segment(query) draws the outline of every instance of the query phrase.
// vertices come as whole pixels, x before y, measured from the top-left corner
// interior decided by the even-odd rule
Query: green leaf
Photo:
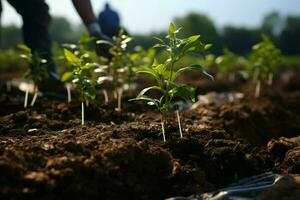
[[[162,64],[160,64],[156,66],[152,69],[154,69],[156,73],[160,74],[164,74],[163,73],[166,69],[166,65]]]
[[[175,33],[176,29],[175,25],[172,23],[170,23],[169,28],[169,34],[171,35]]]
[[[131,101],[143,101],[148,102],[146,103],[151,106],[155,105],[158,109],[159,107],[159,100],[157,99],[153,99],[146,96],[136,96],[138,97],[128,100]]]
[[[70,51],[66,49],[64,49],[64,54],[68,62],[72,63],[73,64],[79,63],[80,61],[76,55],[75,55]]]
[[[151,90],[156,90],[160,91],[164,93],[165,91],[160,87],[156,86],[152,86],[147,88],[146,88],[141,91],[137,96],[138,97],[146,95],[144,94]]]
[[[205,51],[206,50],[210,49],[213,45],[211,44],[206,44],[204,47]]]
[[[190,36],[187,41],[187,44],[192,43],[199,40],[201,36],[199,35],[192,35],[194,36]]]
[[[16,46],[21,50],[22,50],[27,53],[31,53],[31,49],[27,46],[24,44],[20,44]]]
[[[176,72],[175,72],[173,76],[173,80],[171,81],[173,81],[179,76],[183,73],[187,71],[193,70],[197,70],[202,72],[203,74],[207,76],[212,80],[214,80],[214,77],[205,71],[205,70],[202,66],[198,64],[193,64],[195,65],[191,65],[180,69]]]
[[[167,46],[162,44],[161,44],[157,44],[152,47],[154,48],[162,48]]]
[[[64,82],[69,80],[73,77],[73,73],[71,72],[68,72],[64,73],[61,79],[61,81],[63,81]]]
[[[159,78],[158,75],[157,75],[155,70],[150,67],[144,67],[142,68],[138,70],[137,69],[137,73],[144,73],[149,74],[155,78],[158,79]]]
[[[128,37],[121,42],[122,44],[126,44],[132,41],[132,38]]]
[[[187,42],[186,40],[186,43],[182,50],[184,52],[182,53],[193,52],[199,52],[203,51],[202,44],[199,39],[201,37],[199,36],[192,36],[192,38],[191,36]]]
[[[195,100],[195,93],[196,89],[195,87],[191,85],[181,84],[176,84],[176,85],[173,89],[169,91],[170,96],[175,97],[179,97],[185,100],[185,101],[189,101],[190,100],[194,102]]]
[[[27,71],[23,74],[23,78],[27,80],[30,79],[31,73],[29,70]]]
[[[160,42],[160,43],[165,45],[165,43],[161,38],[155,37],[153,38],[157,40]]]
[[[85,95],[89,97],[91,99],[95,99],[96,97],[96,89],[93,84],[94,83],[92,83],[89,81],[85,81]]]

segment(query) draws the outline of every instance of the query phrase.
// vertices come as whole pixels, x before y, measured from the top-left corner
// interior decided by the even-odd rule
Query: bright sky
[[[192,11],[205,13],[211,17],[219,27],[230,24],[242,26],[254,26],[258,25],[265,14],[275,10],[279,11],[282,15],[293,14],[300,15],[300,0],[147,0],[109,0],[113,8],[118,11],[122,19],[122,23],[130,32],[139,33],[147,33],[153,31],[158,31],[166,28],[170,22],[177,16],[181,16]],[[55,15],[64,16],[74,23],[79,23],[80,19],[73,8],[70,0],[46,0],[50,7],[51,14]],[[2,0],[4,5],[4,9],[2,22],[5,24],[14,23],[20,25],[21,23],[21,19],[11,7],[7,4],[6,0]],[[102,8],[106,0],[92,0],[95,12],[98,13]]]

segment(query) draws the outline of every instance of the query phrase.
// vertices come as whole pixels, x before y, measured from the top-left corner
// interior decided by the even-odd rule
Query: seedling
[[[219,75],[225,76],[228,80],[232,82],[235,81],[236,72],[240,66],[240,60],[241,58],[236,55],[228,49],[226,47],[223,51],[223,55],[218,57],[216,60],[216,64],[218,65]]]
[[[130,83],[133,78],[134,74],[132,67],[130,63],[130,59],[129,55],[126,51],[128,44],[132,39],[129,36],[125,35],[123,30],[121,30],[118,35],[118,36],[113,38],[114,42],[114,44],[110,50],[110,52],[113,57],[109,65],[110,74],[112,78],[112,84],[115,96],[118,100],[118,106],[116,109],[117,111],[121,111],[121,102],[123,91],[123,87],[125,83],[129,81]]]
[[[70,51],[66,49],[64,49],[64,54],[66,59],[70,66],[71,66],[72,70],[71,72],[67,72],[63,75],[62,80],[62,81],[66,81],[71,79],[73,84],[75,85],[78,90],[80,94],[80,98],[82,110],[82,125],[84,125],[84,118],[85,120],[84,111],[84,102],[90,99],[95,99],[96,95],[96,90],[95,86],[96,84],[96,80],[94,76],[94,71],[97,66],[99,66],[93,63],[89,62],[89,57],[86,53],[78,57]]]
[[[156,85],[143,89],[134,100],[141,100],[147,102],[148,105],[155,106],[161,114],[161,123],[164,142],[166,139],[165,135],[168,123],[168,115],[171,110],[171,104],[175,98],[180,98],[186,101],[195,101],[195,87],[191,85],[176,82],[176,79],[185,72],[191,70],[200,70],[204,74],[210,78],[213,79],[211,75],[206,72],[202,66],[197,64],[181,67],[175,68],[175,64],[188,54],[193,53],[201,54],[211,47],[211,44],[205,45],[200,40],[200,35],[195,35],[188,38],[182,39],[177,38],[177,34],[180,29],[176,29],[175,25],[172,22],[169,27],[168,35],[167,35],[165,40],[157,38],[159,42],[153,47],[159,48],[163,48],[167,54],[167,58],[161,62],[155,61],[151,67],[145,67],[138,72],[145,73],[150,75],[156,80]],[[145,94],[153,90],[159,91],[160,95],[158,98],[152,98]]]
[[[33,52],[30,48],[23,44],[18,45],[18,47],[23,52],[20,56],[27,61],[29,65],[29,69],[23,74],[23,77],[28,80],[32,80],[34,85],[34,90],[33,88],[34,95],[31,102],[31,106],[35,106],[34,105],[38,96],[38,86],[41,82],[44,79],[48,77],[48,74],[46,66],[47,66],[47,60],[41,58],[38,52]],[[28,103],[28,94],[29,92],[28,87],[25,94],[24,107],[25,108],[26,108]]]
[[[256,84],[255,96],[256,98],[260,96],[261,87],[261,83],[262,81],[266,81],[268,85],[272,86],[274,73],[276,73],[278,67],[282,60],[282,57],[281,50],[275,47],[275,46],[272,42],[268,37],[264,35],[261,42],[253,46],[252,51],[250,57],[251,60],[253,65],[253,80]]]

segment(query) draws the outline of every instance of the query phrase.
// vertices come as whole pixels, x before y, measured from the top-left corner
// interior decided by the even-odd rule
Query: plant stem
[[[161,125],[162,127],[163,141],[166,142],[166,136],[165,136],[167,124],[167,115],[166,117],[167,113],[165,112],[163,112],[162,115],[162,120]]]
[[[271,86],[272,86],[273,82],[273,73],[269,73],[268,76],[268,85]]]
[[[102,90],[104,97],[104,101],[106,106],[108,103],[108,95],[107,90],[103,89],[105,90]]]
[[[166,142],[165,131],[165,126],[164,122],[161,122],[162,130],[163,137],[163,141]]]
[[[71,89],[69,84],[66,85],[66,86],[68,98],[68,103],[72,102],[71,101]]]
[[[255,95],[255,99],[256,98],[260,97],[261,86],[261,82],[259,79],[256,83]]]
[[[176,110],[176,112],[178,123],[180,135],[181,138],[183,138],[183,135],[181,126],[181,122],[179,112],[179,110]]]
[[[82,110],[81,116],[82,120],[82,124],[83,126],[85,122],[85,118],[84,103],[84,98],[85,100],[84,96],[84,92],[82,87],[81,90],[80,96],[81,100],[81,112]]]
[[[118,98],[118,94],[116,90],[114,90],[113,95],[116,100]]]
[[[28,99],[29,91],[27,87],[25,94],[24,104],[24,108],[27,108],[28,103]]]
[[[37,90],[36,86],[34,86],[34,94],[33,98],[31,102],[31,107],[33,107],[35,103],[38,96],[38,88]]]
[[[84,102],[81,102],[82,118],[82,125],[84,125],[85,118],[84,117]]]
[[[255,68],[253,76],[253,81],[252,79],[253,83],[257,83],[259,75],[259,68]]]
[[[122,88],[118,88],[117,90],[118,104],[118,108],[117,106],[116,111],[120,112],[121,111],[121,107],[122,99],[123,89]]]
[[[169,82],[171,82],[173,77],[173,73],[175,62],[176,61],[172,61],[171,66],[171,70],[170,75]],[[172,57],[172,59],[173,59],[173,58]],[[168,83],[168,85],[169,85],[169,84]]]

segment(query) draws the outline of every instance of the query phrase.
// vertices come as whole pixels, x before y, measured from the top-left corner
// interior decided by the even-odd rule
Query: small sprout
[[[264,35],[261,42],[257,44],[252,47],[252,51],[250,55],[250,60],[253,66],[251,73],[253,79],[256,84],[256,86],[255,97],[260,97],[261,85],[263,81],[267,82],[268,85],[272,85],[273,81],[273,77],[282,61],[282,57],[281,50],[275,47],[275,46],[272,42],[268,37]]]
[[[73,71],[67,72],[62,76],[62,81],[66,81],[71,80],[80,93],[80,99],[82,106],[82,124],[84,124],[84,102],[85,102],[90,99],[95,99],[96,95],[96,78],[94,75],[95,65],[94,65],[89,61],[88,57],[84,54],[82,56],[78,57],[70,51],[66,49],[64,49],[64,54],[66,59],[72,70]]]
[[[109,73],[112,78],[113,78],[112,82],[112,86],[114,91],[114,93],[117,99],[121,99],[123,97],[121,96],[123,92],[120,92],[121,88],[123,91],[123,87],[126,82],[131,82],[127,80],[131,80],[134,74],[132,71],[132,66],[130,60],[130,56],[126,49],[128,45],[128,44],[132,39],[128,36],[124,34],[124,30],[120,30],[119,34],[113,38],[114,42],[114,44],[110,49],[110,54],[113,56],[111,61],[109,65]],[[117,110],[121,111],[121,106],[118,106]]]
[[[36,99],[38,96],[38,86],[42,81],[43,80],[48,77],[47,64],[47,60],[42,58],[41,57],[37,51],[33,52],[30,48],[23,44],[18,45],[18,47],[22,52],[23,53],[19,56],[24,59],[28,62],[29,68],[23,75],[25,79],[33,81],[34,87],[33,92],[34,90],[34,95],[30,106],[34,106]],[[24,107],[26,108],[27,107],[28,97],[27,91],[26,91],[24,103]]]
[[[190,53],[195,53],[200,54],[204,53],[209,46],[203,44],[200,40],[200,35],[193,36],[183,39],[179,39],[176,34],[179,32],[179,29],[176,30],[175,25],[171,23],[169,27],[169,33],[166,37],[167,41],[158,38],[159,44],[155,45],[155,47],[159,47],[164,49],[167,54],[167,58],[162,62],[155,61],[152,66],[148,67],[144,67],[137,72],[141,73],[145,73],[150,75],[156,80],[156,85],[143,89],[134,100],[141,100],[147,102],[148,105],[154,106],[158,109],[161,114],[162,122],[162,131],[164,140],[165,142],[165,135],[168,122],[168,115],[171,110],[171,104],[175,98],[180,98],[186,101],[195,101],[195,92],[196,88],[194,86],[187,84],[179,83],[175,80],[185,72],[191,70],[196,70],[200,71],[207,76],[212,79],[214,78],[211,75],[207,73],[201,65],[194,64],[194,65],[175,67],[175,64],[183,58]],[[157,98],[152,98],[145,94],[150,91],[156,91],[160,93],[160,96]]]
[[[239,69],[239,67],[241,67],[240,61],[240,57],[239,57],[229,50],[230,49],[225,48],[223,51],[223,55],[216,58],[216,63],[218,67],[219,72],[220,72],[219,74],[226,77],[229,81],[234,82],[235,80],[236,73]]]

